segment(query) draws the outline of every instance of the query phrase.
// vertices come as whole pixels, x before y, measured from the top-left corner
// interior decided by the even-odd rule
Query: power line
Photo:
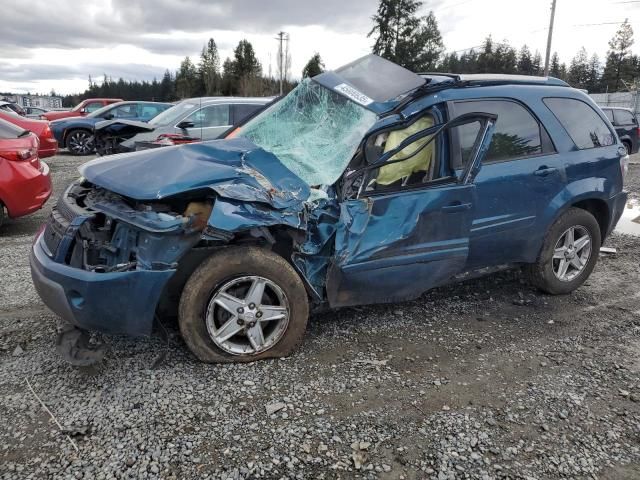
[[[581,24],[577,24],[571,26],[573,27],[578,27],[591,26],[610,25],[616,25],[626,23],[623,21],[621,22],[603,22],[599,23]],[[640,4],[640,0],[639,0],[639,2]]]

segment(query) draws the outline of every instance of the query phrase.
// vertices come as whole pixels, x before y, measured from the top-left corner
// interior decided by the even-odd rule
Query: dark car
[[[128,101],[111,104],[93,112],[84,117],[73,117],[51,122],[51,128],[55,137],[60,145],[66,147],[73,155],[87,155],[94,152],[93,131],[96,124],[101,121],[115,119],[147,122],[172,106],[170,103],[150,102],[134,102]]]
[[[249,361],[291,354],[303,338],[310,310],[376,303],[400,302],[416,298],[431,288],[505,268],[523,267],[532,283],[550,294],[567,294],[582,285],[596,264],[601,244],[612,231],[625,207],[627,196],[622,187],[629,157],[603,113],[587,95],[554,78],[457,75],[418,75],[372,54],[336,70],[303,80],[291,93],[250,120],[225,139],[118,155],[88,162],[79,169],[82,177],[65,190],[30,255],[33,281],[43,301],[72,327],[133,335],[150,335],[155,317],[177,315],[184,342],[199,359],[209,362]]]
[[[45,120],[52,121],[66,118],[86,116],[108,105],[123,101],[122,99],[112,98],[90,98],[82,101],[73,108],[69,110],[63,110],[49,111],[42,114],[41,118]]]
[[[603,111],[609,120],[613,125],[616,132],[619,138],[627,149],[628,154],[634,154],[638,152],[640,145],[640,127],[636,115],[630,110],[625,108],[609,107],[602,107]]]

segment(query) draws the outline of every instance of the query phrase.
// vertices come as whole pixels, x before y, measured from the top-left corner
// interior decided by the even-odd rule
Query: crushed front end
[[[147,335],[151,333],[156,307],[165,287],[176,271],[178,260],[199,241],[211,208],[211,202],[191,201],[186,196],[174,201],[135,201],[82,180],[73,184],[65,191],[52,211],[49,221],[34,243],[30,257],[33,282],[39,295],[49,308],[72,325],[85,329],[132,335]]]

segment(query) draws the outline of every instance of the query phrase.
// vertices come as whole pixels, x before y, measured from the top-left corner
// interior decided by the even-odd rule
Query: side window
[[[102,103],[98,102],[91,102],[86,105],[85,109],[86,113],[91,113],[103,107],[104,106]]]
[[[614,112],[615,124],[620,125],[631,125],[635,124],[635,120],[631,112],[624,110],[615,110]]]
[[[606,114],[605,115],[612,124],[615,122],[614,118],[613,111],[609,109],[606,109],[602,111]]]
[[[506,100],[475,100],[455,102],[455,117],[466,113],[477,112],[492,113],[498,115],[491,145],[484,160],[485,164],[495,162],[519,159],[552,151],[551,143],[545,130],[526,108],[514,101]],[[467,163],[477,135],[479,127],[478,122],[456,128],[461,150],[462,166]]]
[[[602,119],[591,106],[584,102],[579,100],[568,98],[547,98],[543,101],[560,122],[579,150],[608,146],[612,145],[616,142],[615,137]]]
[[[226,126],[230,125],[229,104],[225,105],[215,105],[207,106],[191,114],[186,120],[194,123],[194,128],[204,128]]]
[[[252,114],[257,110],[263,107],[263,105],[253,104],[234,104],[233,107],[233,124],[235,125],[241,122],[247,117]]]
[[[117,107],[113,108],[107,112],[111,114],[115,118],[124,118],[122,119],[131,118],[136,118],[137,106],[134,104],[127,104],[125,105],[121,105]]]
[[[138,107],[140,112],[138,116],[144,120],[148,120],[154,117],[164,110],[162,106],[149,104],[142,104]]]
[[[415,140],[390,158],[387,162],[394,162],[376,169],[372,171],[368,178],[365,191],[372,191],[415,186],[438,178],[439,165],[437,165],[437,140],[426,145],[432,136],[425,136]],[[368,139],[365,149],[368,158],[378,158],[397,148],[410,137],[435,125],[435,119],[431,114],[427,114],[405,128],[383,132]]]

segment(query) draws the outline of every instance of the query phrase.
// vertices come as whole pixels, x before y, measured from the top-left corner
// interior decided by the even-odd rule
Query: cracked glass
[[[265,150],[271,152],[290,170],[312,187],[331,185],[337,181],[350,161],[365,134],[376,121],[376,115],[362,106],[333,91],[326,88],[312,80],[305,79],[295,89],[279,102],[270,107],[243,126],[236,136],[246,138]]]

